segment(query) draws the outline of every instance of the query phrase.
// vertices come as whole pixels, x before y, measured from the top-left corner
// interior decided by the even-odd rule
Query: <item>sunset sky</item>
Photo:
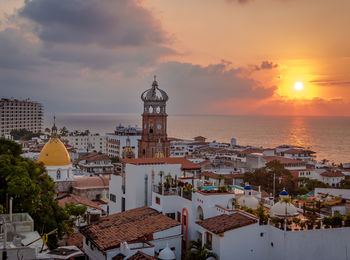
[[[0,83],[1,97],[29,98],[42,102],[46,112],[69,113],[142,113],[140,94],[150,86],[156,73],[160,87],[170,95],[168,114],[253,114],[276,115],[321,115],[350,116],[350,1],[343,0],[145,0],[0,0]],[[298,81],[299,91],[294,87]]]

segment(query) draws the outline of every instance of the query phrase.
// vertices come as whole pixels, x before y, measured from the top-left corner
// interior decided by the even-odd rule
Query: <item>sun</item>
[[[301,82],[296,82],[294,85],[294,89],[298,91],[300,91],[304,89],[303,83]]]

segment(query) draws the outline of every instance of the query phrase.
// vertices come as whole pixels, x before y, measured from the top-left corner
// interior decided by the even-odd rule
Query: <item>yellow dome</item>
[[[126,146],[123,150],[124,153],[133,153],[132,147],[128,146]]]
[[[67,150],[62,142],[57,138],[53,137],[46,143],[41,152],[38,158],[38,162],[43,162],[45,166],[62,166],[71,164],[70,156],[69,155]]]

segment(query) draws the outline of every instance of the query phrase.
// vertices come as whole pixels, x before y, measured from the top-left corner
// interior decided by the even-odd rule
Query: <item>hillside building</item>
[[[25,129],[34,133],[39,133],[42,131],[43,121],[43,109],[42,104],[28,99],[23,100],[2,98],[0,101],[0,137],[4,137],[5,135],[9,135],[12,130]]]

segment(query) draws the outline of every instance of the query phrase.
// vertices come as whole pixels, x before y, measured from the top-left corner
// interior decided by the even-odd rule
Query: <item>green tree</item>
[[[196,241],[190,241],[190,245],[188,250],[186,254],[186,260],[204,260],[210,258],[212,258],[217,259],[217,255],[209,250],[209,246],[206,245],[202,246],[202,242],[201,239],[197,239]]]
[[[86,214],[87,206],[85,205],[74,205],[74,203],[70,202],[72,203],[66,203],[65,208],[66,212],[71,216],[71,220],[75,223],[78,222],[78,226],[80,226],[81,221],[85,221],[86,219]]]
[[[34,220],[35,228],[39,233],[47,233],[58,227],[58,236],[53,235],[49,236],[49,242],[51,247],[56,246],[58,239],[71,229],[72,225],[69,214],[57,204],[54,198],[55,192],[53,181],[46,172],[44,165],[22,157],[19,155],[22,153],[20,145],[12,141],[0,138],[0,205],[6,205],[7,198],[13,197],[13,211],[18,213],[25,212],[29,213]]]
[[[273,193],[274,175],[275,177],[275,189],[276,193],[282,190],[284,186],[289,192],[294,191],[294,185],[292,181],[292,175],[289,170],[285,169],[283,165],[279,161],[275,160],[266,164],[266,166],[261,168],[256,169],[254,172],[249,172],[244,175],[244,182],[248,182],[249,184],[257,186],[261,185],[262,189],[269,193]]]
[[[307,177],[301,177],[297,178],[297,180],[300,184],[300,185],[305,187],[310,191],[315,189],[316,188],[330,188],[331,186],[318,180],[306,178]]]
[[[60,135],[63,136],[68,136],[69,132],[67,128],[64,126],[58,131],[60,131]]]
[[[340,184],[340,188],[343,189],[350,189],[350,179],[345,179],[341,181]]]
[[[34,133],[26,129],[15,129],[10,132],[10,136],[11,134],[15,140],[24,140],[22,141],[30,140],[34,137],[38,137],[42,134],[40,133]]]

